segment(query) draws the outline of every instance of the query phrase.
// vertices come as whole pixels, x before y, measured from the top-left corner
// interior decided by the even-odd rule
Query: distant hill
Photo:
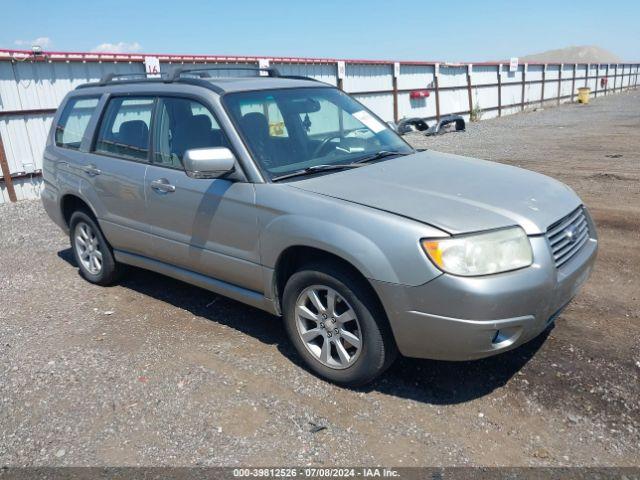
[[[611,52],[597,46],[572,46],[560,49],[550,50],[543,52],[519,57],[519,63],[533,62],[552,63],[619,63],[623,60]]]

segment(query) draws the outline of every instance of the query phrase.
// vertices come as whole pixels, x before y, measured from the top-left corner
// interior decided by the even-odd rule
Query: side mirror
[[[228,148],[222,147],[217,147],[213,148],[205,148],[191,149],[186,151],[183,156],[183,164],[187,175],[193,178],[206,179],[218,178],[232,172],[235,168],[236,159],[233,153]]]

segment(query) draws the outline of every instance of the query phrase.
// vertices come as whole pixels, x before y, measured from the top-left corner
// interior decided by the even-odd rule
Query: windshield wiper
[[[289,173],[278,176],[272,178],[272,181],[277,181],[289,178],[311,174],[324,171],[360,167],[365,163],[381,159],[390,156],[406,156],[414,152],[406,152],[382,150],[373,154],[365,156],[352,162],[344,164],[322,164],[309,167]]]
[[[335,170],[349,168],[353,168],[363,166],[355,162],[347,164],[323,164],[311,166],[304,169],[299,170],[278,176],[272,178],[271,181],[277,181],[298,176],[302,176],[324,171]]]
[[[355,165],[377,160],[393,155],[402,156],[408,155],[413,152],[390,151],[386,150],[382,150],[370,155],[368,155],[361,158],[350,163],[350,165]]]

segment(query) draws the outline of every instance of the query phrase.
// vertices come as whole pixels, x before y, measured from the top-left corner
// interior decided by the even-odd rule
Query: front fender
[[[256,199],[259,212],[261,264],[269,271],[273,271],[281,254],[288,248],[296,246],[310,247],[326,251],[350,263],[369,279],[381,282],[414,286],[423,284],[442,274],[421,250],[420,239],[447,236],[448,234],[426,224],[374,208],[299,189],[283,184],[256,184]]]
[[[329,252],[349,262],[368,278],[391,283],[401,283],[399,276],[385,254],[376,243],[362,234],[345,226],[326,220],[293,214],[278,216],[264,228],[261,239],[262,259],[263,265],[269,268],[274,268],[281,253],[288,248],[296,246],[312,247]]]

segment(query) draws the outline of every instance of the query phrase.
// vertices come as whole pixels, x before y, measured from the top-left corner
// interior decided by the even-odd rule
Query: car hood
[[[371,164],[361,167],[294,181],[288,184],[296,188],[364,205],[419,221],[434,226],[452,234],[478,231],[515,225],[519,225],[530,235],[545,233],[548,226],[569,213],[581,204],[579,197],[567,186],[558,181],[537,173],[507,165],[466,157],[430,151],[426,151]]]

